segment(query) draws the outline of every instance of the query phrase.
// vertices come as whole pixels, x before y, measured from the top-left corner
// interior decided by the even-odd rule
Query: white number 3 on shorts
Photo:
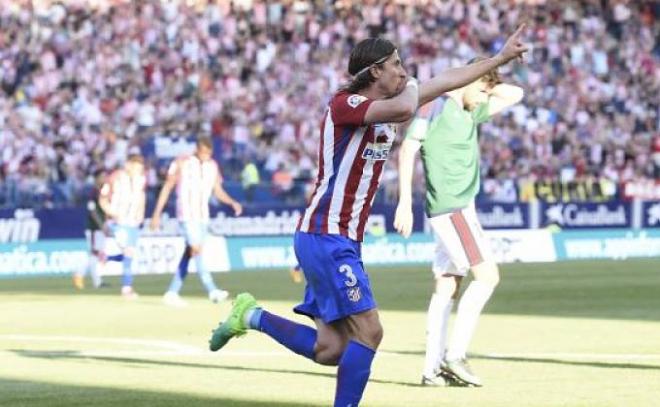
[[[347,264],[344,264],[340,266],[338,271],[341,273],[345,273],[348,280],[344,281],[344,282],[347,287],[352,287],[356,285],[357,283],[357,279],[353,272],[352,267]]]

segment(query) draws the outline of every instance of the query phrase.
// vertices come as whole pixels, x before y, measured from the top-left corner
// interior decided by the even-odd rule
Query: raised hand
[[[523,44],[522,39],[523,32],[526,28],[526,24],[522,23],[518,28],[507,40],[502,48],[499,53],[507,62],[515,58],[519,58],[519,62],[522,62],[522,55],[529,50],[527,45]]]
[[[241,204],[237,202],[233,202],[231,205],[232,208],[235,216],[240,216],[243,212],[243,208]]]

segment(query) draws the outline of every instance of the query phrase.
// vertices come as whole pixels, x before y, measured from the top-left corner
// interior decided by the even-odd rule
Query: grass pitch
[[[428,388],[418,387],[424,352],[425,312],[433,284],[429,267],[370,270],[370,274],[386,333],[363,402],[363,406],[657,406],[660,387],[660,259],[619,262],[571,262],[551,264],[519,264],[502,266],[502,282],[484,313],[471,348],[473,369],[484,378],[484,388]],[[111,289],[74,291],[68,278],[33,278],[18,280],[0,280],[0,406],[218,406],[263,407],[331,405],[334,392],[334,369],[316,365],[289,352],[263,334],[252,332],[215,354],[206,350],[210,331],[229,310],[229,301],[218,306],[207,301],[194,274],[182,292],[191,306],[179,309],[163,306],[160,299],[170,276],[137,276],[135,285],[142,298],[130,303],[118,297],[118,280],[110,278]],[[215,279],[232,292],[251,291],[267,309],[306,323],[304,318],[295,316],[289,309],[300,299],[303,287],[292,283],[285,271],[216,274]]]

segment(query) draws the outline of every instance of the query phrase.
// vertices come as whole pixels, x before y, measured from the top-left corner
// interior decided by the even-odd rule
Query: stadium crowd
[[[523,64],[513,64],[502,71],[505,77],[526,88],[525,100],[504,116],[482,126],[483,193],[487,198],[502,201],[535,198],[538,184],[592,183],[603,197],[620,194],[620,185],[634,179],[660,185],[660,134],[659,129],[660,59],[660,4],[649,0],[589,0],[375,1],[261,1],[257,0],[193,2],[164,1],[48,2],[0,0],[0,206],[76,205],[96,170],[109,170],[121,163],[131,149],[142,148],[155,137],[183,137],[205,133],[218,141],[222,166],[228,179],[238,181],[245,167],[254,183],[255,164],[263,181],[274,180],[274,198],[297,202],[313,175],[318,147],[318,122],[332,93],[349,80],[346,71],[348,52],[360,38],[383,35],[396,43],[409,72],[422,80],[477,56],[494,54],[520,21],[528,22],[528,39],[533,48]],[[396,159],[385,172],[385,197],[396,195]],[[149,186],[156,187],[164,175],[155,157],[150,157]]]

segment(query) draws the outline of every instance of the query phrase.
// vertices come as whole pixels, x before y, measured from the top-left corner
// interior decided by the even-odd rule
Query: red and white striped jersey
[[[108,200],[110,205],[110,209],[115,221],[120,225],[135,226],[139,226],[144,218],[146,178],[144,175],[136,176],[131,177],[125,169],[118,169],[111,173],[111,174],[101,188],[100,195]]]
[[[177,182],[176,186],[177,194],[177,199],[176,203],[177,217],[180,221],[208,221],[209,217],[209,200],[212,194],[214,186],[218,180],[222,183],[222,176],[219,168],[217,164],[213,159],[202,161],[195,155],[187,155],[178,158],[172,162],[168,170],[168,175],[175,175]]]
[[[343,91],[336,94],[329,103],[329,107],[321,123],[319,170],[316,185],[307,207],[298,225],[298,230],[303,232],[342,235],[357,241],[362,241],[365,227],[390,149],[396,135],[396,130],[393,124],[373,124],[365,125],[364,120],[368,108],[372,101],[364,96]]]

